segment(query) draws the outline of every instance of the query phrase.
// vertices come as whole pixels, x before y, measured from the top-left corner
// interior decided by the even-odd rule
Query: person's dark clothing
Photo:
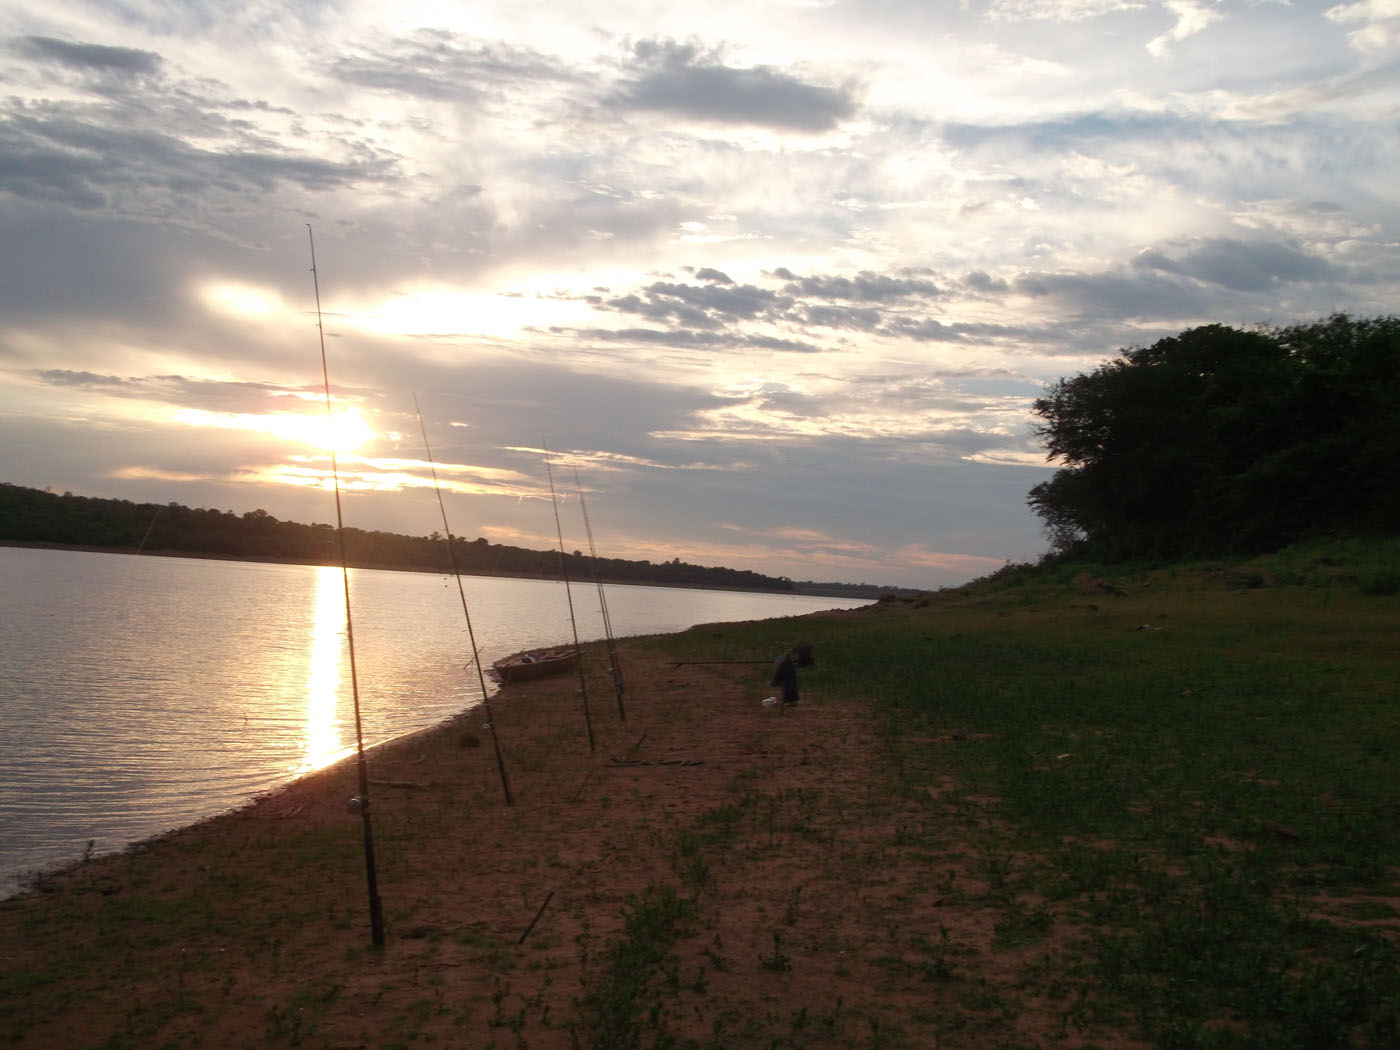
[[[795,664],[790,653],[785,653],[778,661],[770,685],[781,688],[781,700],[784,705],[792,704],[798,702],[799,696],[797,685],[797,677]]]

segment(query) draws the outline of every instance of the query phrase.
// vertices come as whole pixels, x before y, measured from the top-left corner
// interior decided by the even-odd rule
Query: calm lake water
[[[93,841],[95,853],[108,852],[242,804],[254,795],[339,759],[353,750],[354,726],[340,569],[0,547],[0,898],[17,890],[19,873],[73,860]],[[358,684],[367,745],[435,724],[481,701],[460,597],[451,576],[351,569],[350,584]],[[673,632],[699,623],[769,618],[866,604],[848,599],[609,585],[605,592],[614,636]],[[463,583],[483,664],[526,648],[573,640],[565,587],[555,582],[465,576]],[[590,581],[570,588],[581,641],[605,636],[596,588]]]

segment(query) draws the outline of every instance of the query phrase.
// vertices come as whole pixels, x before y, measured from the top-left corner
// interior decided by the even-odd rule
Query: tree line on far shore
[[[1400,316],[1359,319],[1337,315],[1315,323],[1245,331],[1217,324],[1194,328],[1146,347],[1130,347],[1092,372],[1059,380],[1033,405],[1048,452],[1065,467],[1030,491],[1028,502],[1043,521],[1054,554],[1101,561],[1268,553],[1297,541],[1326,536],[1393,536],[1400,532]]]
[[[340,549],[333,526],[280,520],[261,509],[238,515],[228,511],[74,495],[0,483],[0,542],[42,544],[314,564],[340,564]],[[562,558],[570,580],[593,580],[594,573],[607,582],[873,597],[890,589],[862,584],[812,584],[750,571],[685,563],[678,558],[664,563],[603,557],[594,560],[575,550]],[[344,533],[347,564],[358,567],[440,572],[451,572],[452,562],[445,539],[437,533],[424,537],[346,527]],[[465,574],[559,579],[562,554],[457,537],[452,551],[459,571]]]

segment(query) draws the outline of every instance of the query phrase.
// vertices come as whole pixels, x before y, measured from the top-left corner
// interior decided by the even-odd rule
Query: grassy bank
[[[479,719],[468,717],[375,755],[376,814],[390,943],[382,953],[367,948],[349,769],[330,770],[252,808],[128,855],[83,866],[0,908],[0,1046],[965,1047],[1375,1048],[1400,1046],[1400,633],[1395,545],[1297,549],[1263,562],[1162,568],[1011,570],[967,588],[845,615],[712,627],[627,643],[628,721],[619,721],[598,659],[588,679],[599,751],[587,752],[574,680],[506,692],[496,714],[520,804],[504,808]],[[768,670],[754,663],[801,639],[813,644],[818,664],[802,673],[803,702],[782,716],[761,706]]]

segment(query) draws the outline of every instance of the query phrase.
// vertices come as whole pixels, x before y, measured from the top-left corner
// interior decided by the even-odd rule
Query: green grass
[[[997,944],[1007,949],[1036,945],[1058,921],[1071,924],[1082,996],[1156,1046],[1179,1048],[1372,1048],[1400,1046],[1400,961],[1391,906],[1400,887],[1400,587],[1400,542],[1317,544],[1245,563],[1213,562],[1178,567],[1016,566],[962,589],[893,604],[860,620],[781,621],[694,631],[667,642],[677,659],[738,659],[780,650],[800,638],[814,645],[818,665],[802,675],[804,691],[869,700],[879,718],[894,789],[918,800],[952,777],[987,856],[1018,855],[990,876],[998,905]],[[958,962],[944,950],[923,962],[935,978],[956,972]],[[1083,573],[1107,581],[1107,590],[1088,594],[1073,581]],[[919,964],[892,956],[881,964],[892,971]]]
[[[693,902],[679,896],[671,886],[650,887],[645,894],[630,897],[623,931],[605,949],[602,971],[589,985],[581,999],[579,1027],[588,1047],[600,1050],[631,1050],[640,1046],[659,1047],[674,1045],[668,1031],[668,1014],[657,988],[664,983],[679,984],[679,973],[671,957],[672,948],[696,910]]]

